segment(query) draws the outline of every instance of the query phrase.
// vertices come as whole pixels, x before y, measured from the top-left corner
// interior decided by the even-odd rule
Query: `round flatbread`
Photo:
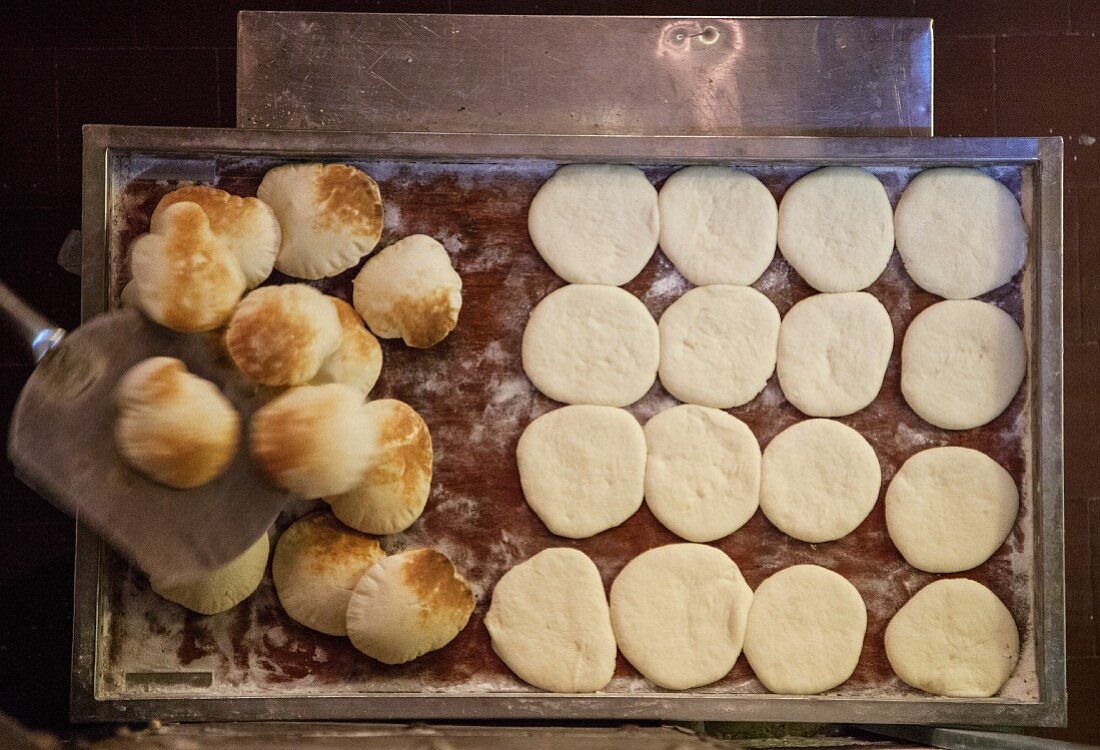
[[[976,169],[938,168],[923,171],[910,182],[899,200],[894,218],[897,246],[907,272],[921,288],[949,299],[967,299],[981,295],[1009,282],[1025,263],[1027,252],[1027,233],[1020,205],[1007,187]]]
[[[353,297],[355,308],[375,335],[385,339],[400,338],[409,346],[416,348],[428,348],[442,341],[456,326],[462,302],[462,280],[451,264],[450,257],[441,243],[425,235],[411,235],[387,247],[366,262],[354,280]]]
[[[624,567],[612,585],[610,595],[611,620],[618,645],[626,659],[645,677],[662,688],[683,690],[711,683],[724,677],[732,668],[740,653],[753,594],[734,562],[722,551],[710,546],[695,544],[673,544],[650,550],[637,556]]]
[[[645,306],[629,293],[612,286],[576,284],[563,287],[547,295],[532,311],[523,335],[522,356],[524,370],[536,388],[548,397],[564,403],[627,406],[646,394],[655,381],[659,362],[659,336],[657,324]]]
[[[1011,316],[993,305],[973,300],[953,301],[936,303],[923,311],[912,321],[906,332],[901,350],[901,389],[906,402],[924,420],[940,428],[958,430],[971,429],[988,423],[1004,412],[1019,390],[1026,373],[1027,357],[1024,335]]]
[[[288,284],[277,286],[266,286],[250,292],[238,305],[229,322],[225,337],[226,346],[235,364],[245,375],[262,384],[276,386],[304,384],[317,376],[324,362],[341,346],[344,331],[338,309],[332,298],[305,284]]]
[[[337,518],[354,529],[373,534],[394,534],[405,530],[421,516],[426,505],[431,486],[433,451],[431,437],[426,423],[409,405],[394,399],[382,399],[369,402],[362,408],[366,419],[358,439],[368,445],[369,462],[356,487],[345,493],[324,498]]]
[[[380,376],[383,360],[382,350],[378,341],[366,328],[363,321],[351,305],[336,297],[327,297],[337,311],[342,334],[337,348],[323,360],[316,374],[308,384],[344,383],[360,390],[364,396],[368,396]]]
[[[538,252],[557,275],[571,283],[621,285],[635,277],[647,263],[657,247],[659,224],[657,192],[640,169],[626,165],[578,164],[563,166],[542,186],[532,201],[528,215],[528,231]]]
[[[280,165],[267,172],[257,190],[257,197],[271,206],[279,222],[282,238],[275,268],[287,275],[305,279],[317,279],[332,276],[355,265],[362,257],[372,252],[381,236],[383,217],[382,202],[378,186],[372,178],[351,165],[310,163]]]
[[[636,512],[642,502],[645,484],[646,442],[642,428],[629,412],[611,407],[579,405],[563,407],[543,415],[527,426],[518,442],[516,456],[521,483],[527,503],[552,533],[569,538],[585,538],[619,525]]]
[[[774,304],[764,295],[747,286],[711,285],[690,290],[671,305],[659,319],[660,357],[659,376],[662,384],[673,396],[682,401],[722,409],[743,405],[756,397],[765,387],[775,368],[780,316]]]
[[[269,540],[266,532],[248,549],[238,557],[222,567],[196,578],[181,580],[163,580],[150,576],[150,586],[156,594],[187,609],[202,615],[214,615],[232,608],[250,596],[258,587],[263,578],[267,564],[269,549]]]
[[[551,548],[508,570],[496,584],[485,621],[494,651],[517,676],[536,687],[556,693],[586,693],[603,689],[613,676],[617,650],[606,597],[598,568],[583,552],[566,548]]]
[[[893,329],[889,314],[876,298],[867,293],[853,292],[836,294],[820,294],[803,299],[789,310],[780,327],[777,363],[777,374],[782,391],[789,402],[805,414],[818,417],[837,417],[851,414],[869,405],[879,393],[893,346]]]
[[[761,477],[760,506],[766,517],[783,532],[804,542],[819,543],[840,539],[855,530],[869,514],[878,498],[882,479],[881,470],[875,451],[859,433],[844,424],[826,419],[811,419],[792,425],[772,439],[763,453]]]
[[[1019,494],[1013,477],[996,462],[981,452],[967,448],[950,446],[924,450],[910,457],[892,479],[885,497],[886,522],[890,537],[909,564],[921,570],[934,573],[950,573],[968,570],[982,564],[1001,547],[1014,525],[1019,507]]]
[[[645,467],[645,500],[653,515],[667,528],[682,538],[695,542],[709,542],[731,534],[750,519],[758,506],[761,452],[754,434],[742,421],[720,410],[692,405],[682,405],[659,413],[649,420],[644,429],[648,455]]]
[[[346,611],[351,591],[369,568],[383,559],[385,555],[377,540],[346,527],[324,511],[309,514],[295,521],[279,537],[272,560],[272,577],[280,603],[289,617],[302,625],[326,634],[340,636],[347,635]]]
[[[983,585],[968,579],[937,580],[922,589],[892,618],[885,631],[886,655],[895,673],[907,684],[931,694],[953,697],[979,698],[993,696],[1012,674],[1019,656],[1019,633],[1012,615],[999,598]]]
[[[778,245],[784,257],[809,285],[821,292],[848,292],[861,290],[874,282],[887,266],[894,245],[892,209],[885,189],[877,177],[860,167],[826,167],[807,174],[788,188],[780,203],[778,223]]]
[[[281,242],[281,230],[274,212],[267,204],[257,198],[237,196],[207,185],[190,185],[168,192],[159,202],[151,218],[151,223],[157,223],[159,218],[169,206],[182,202],[191,202],[200,206],[206,214],[212,233],[223,240],[238,262],[249,287],[254,288],[270,276]]]
[[[660,216],[660,246],[682,275],[694,284],[753,284],[767,268],[775,255],[778,211],[775,199],[760,180],[742,171],[719,166],[693,166],[679,170],[666,180],[658,196]]]
[[[744,640],[744,652],[755,674],[767,689],[775,693],[809,695],[827,691],[845,682],[853,673],[861,656],[867,621],[866,607],[857,589],[841,575],[816,565],[796,565],[780,571],[762,582],[754,593]]]
[[[116,447],[127,464],[156,482],[178,489],[198,487],[211,481],[225,471],[237,452],[240,435],[240,417],[233,405],[215,384],[188,372],[183,361],[168,357],[153,357],[141,361],[125,372],[115,389],[114,397],[118,410],[114,433]]]
[[[416,549],[387,557],[367,570],[351,592],[346,617],[349,640],[359,651],[386,664],[401,664],[444,646],[454,639],[466,625],[476,605],[476,599],[467,581],[444,555],[434,549]]]

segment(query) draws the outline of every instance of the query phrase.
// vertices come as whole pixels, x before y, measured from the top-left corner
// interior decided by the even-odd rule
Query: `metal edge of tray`
[[[463,694],[388,693],[312,695],[308,697],[230,697],[96,700],[95,691],[102,543],[82,526],[78,528],[74,596],[74,633],[70,715],[74,722],[133,721],[155,717],[175,721],[286,719],[649,719],[904,723],[919,724],[1033,726],[1064,724],[1066,713],[1065,674],[1062,448],[1062,142],[1060,138],[838,138],[690,136],[561,136],[265,131],[89,125],[84,128],[84,170],[82,315],[86,318],[106,309],[106,248],[108,159],[112,149],[197,155],[266,153],[290,158],[347,155],[382,158],[430,158],[437,161],[490,161],[504,158],[688,163],[719,158],[727,162],[901,164],[927,167],[946,164],[1022,164],[1037,170],[1032,218],[1036,299],[1028,323],[1032,331],[1030,400],[1043,408],[1032,410],[1033,464],[1032,480],[1035,538],[1035,594],[1033,604],[1039,701],[1030,703],[977,699],[868,699],[837,696],[794,696],[655,693],[566,696],[533,693]]]
[[[795,16],[768,17],[585,15],[510,15],[240,11],[237,29],[237,125],[244,128],[373,131],[398,129],[429,132],[540,132],[592,134],[928,136],[932,134],[933,50],[932,18]]]

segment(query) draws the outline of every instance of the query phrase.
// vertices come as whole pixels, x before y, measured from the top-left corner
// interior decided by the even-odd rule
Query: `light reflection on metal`
[[[240,15],[238,38],[238,127],[262,128],[483,133],[677,135],[931,135],[931,22],[924,18],[706,18],[429,15],[244,12]]]

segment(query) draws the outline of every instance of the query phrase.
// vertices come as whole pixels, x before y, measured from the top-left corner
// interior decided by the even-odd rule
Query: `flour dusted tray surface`
[[[526,231],[527,206],[537,189],[565,159],[444,162],[344,157],[379,181],[386,209],[382,247],[412,233],[425,233],[443,242],[463,280],[464,303],[458,326],[446,342],[426,351],[384,341],[384,371],[372,398],[400,398],[421,413],[431,429],[435,453],[433,488],[425,514],[409,531],[384,540],[388,551],[432,545],[447,554],[472,582],[479,603],[469,625],[449,646],[403,666],[385,666],[360,655],[347,640],[318,634],[290,620],[280,609],[269,575],[251,598],[224,614],[200,618],[156,597],[139,572],[108,554],[100,577],[96,696],[99,700],[353,697],[399,693],[459,698],[500,696],[496,709],[476,710],[476,715],[526,715],[524,698],[550,698],[517,679],[493,652],[483,622],[493,585],[507,569],[551,545],[576,547],[594,559],[607,587],[628,561],[646,549],[680,540],[657,522],[645,505],[622,526],[580,541],[552,536],[524,502],[515,463],[515,444],[527,423],[559,405],[538,393],[523,374],[519,347],[529,311],[541,298],[564,283],[538,258]],[[947,432],[925,423],[905,404],[899,389],[899,352],[906,327],[919,312],[939,299],[910,281],[895,250],[882,277],[868,289],[889,311],[896,339],[881,393],[868,408],[838,420],[860,431],[876,451],[884,472],[880,498],[867,520],[841,541],[812,545],[787,537],[757,512],[741,530],[713,544],[731,555],[752,587],[790,564],[813,563],[839,572],[856,586],[868,606],[868,629],[861,658],[852,678],[822,698],[784,699],[770,718],[812,716],[783,708],[839,700],[949,704],[908,687],[894,675],[884,655],[883,632],[892,615],[920,588],[939,577],[911,568],[895,549],[886,532],[882,496],[897,469],[912,453],[941,444],[982,449],[1011,473],[1021,490],[1021,512],[1007,541],[989,561],[964,575],[985,584],[1007,604],[1021,632],[1022,652],[1018,668],[997,697],[985,701],[992,708],[1040,701],[1036,614],[1035,531],[1029,378],[1003,415],[975,431]],[[176,186],[171,158],[135,154],[116,167],[107,238],[108,298],[114,305],[127,278],[127,244],[143,230],[159,197]],[[604,715],[649,715],[674,719],[678,696],[729,697],[722,705],[769,696],[742,657],[724,680],[684,693],[661,690],[642,678],[620,655],[614,678],[604,692],[585,699],[610,704]],[[1028,264],[1012,283],[985,296],[1029,331],[1037,246],[1031,212],[1033,167],[1017,164],[983,167],[1022,200],[1031,238]],[[643,301],[655,318],[691,287],[659,249],[639,276],[623,287]],[[774,374],[763,393],[748,404],[729,411],[750,426],[763,447],[787,426],[806,418],[784,400]],[[206,181],[238,195],[252,195],[265,170],[286,159],[253,155],[210,157]],[[778,254],[754,287],[774,302],[781,314],[813,292]],[[758,176],[778,199],[794,180],[819,165],[812,158],[791,166],[731,159],[721,160]],[[920,167],[864,161],[885,186],[893,204]],[[678,403],[657,383],[642,400],[627,409],[641,421]],[[326,292],[349,300],[354,270],[316,284]],[[684,161],[639,164],[656,187]],[[610,708],[616,696],[652,699],[649,713]],[[338,712],[306,710],[311,717],[373,715],[350,705]],[[280,520],[278,529],[316,505],[305,501]],[[180,672],[205,675],[193,683],[169,677]],[[461,716],[472,712],[434,710],[429,714]],[[406,717],[422,715],[411,702]],[[601,715],[589,707],[576,715]]]

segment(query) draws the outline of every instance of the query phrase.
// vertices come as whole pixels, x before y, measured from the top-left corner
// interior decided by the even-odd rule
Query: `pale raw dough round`
[[[874,296],[862,292],[814,295],[795,304],[784,317],[779,333],[777,371],[780,386],[787,400],[806,415],[819,417],[837,417],[851,414],[866,407],[878,396],[893,347],[893,327],[888,312]]]
[[[1022,384],[1027,368],[1027,357],[1024,335],[1011,316],[993,305],[974,300],[952,301],[935,303],[923,311],[913,320],[906,332],[901,351],[901,389],[907,403],[924,420],[943,429],[966,430],[986,424],[1000,415],[1012,401]]]
[[[910,182],[899,200],[894,219],[897,246],[907,272],[921,288],[949,299],[965,299],[979,296],[1008,282],[1024,265],[1027,254],[1027,233],[1020,205],[1006,186],[977,170],[961,168],[937,168],[923,171]]]
[[[255,463],[274,483],[304,498],[322,497],[347,492],[357,485],[368,465],[371,447],[362,437],[370,428],[362,394],[351,386],[335,384],[291,388],[253,413],[250,426],[250,452]]]
[[[825,167],[805,175],[788,188],[779,205],[778,244],[784,257],[809,285],[821,292],[849,292],[861,290],[874,282],[886,268],[894,245],[892,209],[884,187],[875,175],[859,167]]]
[[[612,584],[610,595],[611,620],[618,645],[624,656],[642,675],[659,686],[676,690],[690,689],[717,681],[730,671],[740,654],[753,593],[734,562],[721,550],[705,545],[683,543],[659,547],[640,554],[626,565]]]
[[[937,580],[922,589],[900,609],[887,626],[885,633],[886,655],[893,670],[907,684],[934,695],[974,698],[994,696],[1011,675],[1019,657],[1019,632],[1010,612],[996,595],[980,583],[967,579]]]
[[[388,557],[371,567],[355,586],[347,605],[347,629],[350,640],[359,651],[386,664],[402,664],[446,645],[465,627],[475,607],[476,599],[467,581],[444,555],[433,549],[416,549]]]
[[[456,326],[462,302],[462,279],[452,266],[450,258],[444,246],[433,238],[425,235],[412,235],[390,245],[366,262],[354,280],[353,297],[355,308],[374,334],[384,339],[401,338],[409,347],[428,348],[442,341]]]
[[[953,573],[971,569],[983,563],[999,549],[1012,529],[1019,509],[1019,494],[1014,480],[1008,472],[984,453],[963,447],[940,447],[922,451],[910,457],[892,479],[885,497],[886,522],[890,537],[909,564],[921,570],[934,573]]]
[[[656,191],[641,170],[628,165],[576,164],[562,167],[542,185],[531,203],[528,215],[528,231],[538,252],[557,275],[571,283],[621,285],[632,279],[641,271],[655,251],[659,232],[659,216]]]
[[[586,538],[621,524],[637,511],[643,500],[646,466],[646,443],[643,429],[629,412],[611,407],[580,405],[560,408],[541,416],[528,425],[518,440],[516,455],[521,484],[527,503],[553,534],[574,539]]]
[[[373,179],[350,164],[284,164],[270,169],[264,176],[257,190],[257,197],[271,206],[280,224],[282,237],[275,267],[284,274],[305,279],[317,279],[332,276],[355,265],[362,257],[373,251],[382,233],[383,211],[379,188]]]
[[[547,396],[563,403],[626,406],[642,398],[654,383],[658,369],[660,344],[657,324],[645,306],[628,292],[612,286],[576,284],[563,287],[549,294],[532,309],[522,340],[522,359],[525,372],[537,389]]]
[[[858,432],[842,423],[825,419],[810,419],[790,426],[773,438],[764,451],[762,461],[760,505],[765,516],[781,531],[797,539],[812,543],[832,541],[847,535],[862,523],[876,503],[882,483],[881,469],[874,450]]]
[[[364,407],[365,427],[358,439],[369,445],[367,467],[356,486],[347,492],[325,498],[336,517],[353,528],[371,534],[394,534],[405,530],[419,518],[425,507],[431,487],[433,450],[428,427],[418,413],[405,403],[391,398],[368,402]]]
[[[494,651],[519,678],[543,690],[560,693],[585,693],[601,690],[613,677],[617,650],[610,620],[609,608],[600,574],[594,563],[582,551],[565,548],[551,548],[508,570],[496,584],[485,621]]]
[[[742,405],[754,399],[765,387],[775,368],[780,322],[780,316],[774,304],[760,292],[745,286],[713,285],[692,289],[674,302],[662,315],[659,323],[660,343],[659,377],[666,390],[680,401],[723,409]]]
[[[386,556],[377,540],[344,526],[327,512],[315,512],[297,520],[282,533],[278,540],[272,562],[272,575],[277,595],[284,610],[293,620],[312,629],[331,635],[342,636],[347,634],[346,611],[351,592],[367,570]]]
[[[116,387],[114,397],[119,412],[114,426],[115,443],[119,452],[130,466],[155,481],[173,488],[186,489],[206,484],[224,472],[237,452],[240,434],[240,419],[237,411],[215,384],[189,372],[181,360],[168,357],[153,357],[141,361],[125,372]]]
[[[269,540],[266,532],[250,547],[233,561],[198,578],[180,581],[164,581],[150,576],[150,585],[154,593],[201,615],[214,615],[232,608],[248,597],[258,588],[266,569],[269,550]]]
[[[815,565],[796,565],[779,571],[761,583],[754,592],[744,640],[744,654],[757,677],[772,693],[810,695],[827,691],[845,682],[853,673],[861,656],[867,621],[866,606],[857,589],[840,574]]]
[[[694,284],[753,284],[767,268],[775,255],[778,211],[775,199],[767,188],[755,177],[739,170],[718,166],[693,166],[679,170],[666,180],[659,193],[658,202],[660,213],[660,246],[682,275]]]
[[[645,469],[645,501],[656,518],[667,528],[682,538],[695,542],[709,542],[733,533],[751,518],[758,506],[760,483],[761,452],[754,434],[742,421],[720,410],[694,405],[682,405],[660,412],[648,421],[644,430],[648,453]]]

